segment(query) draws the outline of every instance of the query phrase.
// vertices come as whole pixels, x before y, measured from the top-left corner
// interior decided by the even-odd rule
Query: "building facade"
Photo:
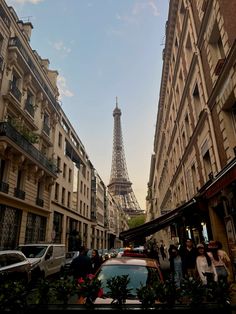
[[[232,262],[235,260],[235,193],[236,174],[235,165],[236,142],[235,115],[236,76],[235,67],[235,45],[236,23],[233,17],[236,12],[236,1],[215,0],[211,1],[203,0],[171,0],[169,6],[169,13],[166,25],[166,40],[163,52],[163,66],[154,143],[154,152],[151,162],[147,199],[148,213],[149,220],[166,214],[192,200],[197,200],[197,206],[188,208],[188,217],[174,223],[155,234],[158,240],[168,239],[166,244],[177,241],[187,237],[193,238],[196,243],[213,239],[221,241],[225,249],[229,252]]]
[[[106,198],[107,188],[96,172],[79,137],[58,102],[57,71],[49,69],[49,59],[43,59],[30,47],[30,38],[33,27],[30,22],[25,23],[18,19],[17,15],[13,8],[7,6],[4,0],[0,0],[0,249],[14,249],[18,244],[44,242],[65,243],[68,250],[75,250],[82,244],[89,248],[108,248],[109,219],[112,215],[106,205]],[[127,227],[127,223],[122,220],[127,218],[123,216],[117,223]],[[119,232],[112,227],[112,232],[117,239]]]

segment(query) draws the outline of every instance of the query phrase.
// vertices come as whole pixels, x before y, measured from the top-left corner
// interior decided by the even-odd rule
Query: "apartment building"
[[[51,217],[50,202],[50,190],[57,177],[57,169],[53,161],[53,144],[55,137],[55,127],[59,115],[60,107],[57,101],[58,91],[56,84],[57,71],[50,70],[48,60],[42,59],[36,52],[32,50],[29,43],[32,27],[32,23],[24,23],[19,20],[13,8],[7,8],[5,1],[0,1],[0,51],[1,59],[0,104],[0,206],[0,248],[13,248],[19,243],[45,241],[49,238],[50,229],[47,222]]]
[[[167,245],[171,242],[180,241],[187,237],[193,238],[195,242],[206,241],[213,239],[221,241],[233,260],[235,256],[236,192],[235,188],[236,178],[236,143],[235,106],[236,84],[235,59],[236,47],[235,43],[236,21],[234,17],[236,13],[236,1],[211,0],[170,0],[168,19],[166,24],[165,45],[163,52],[163,66],[154,143],[154,152],[151,161],[147,201],[149,220],[160,217],[160,228],[154,236],[159,240],[165,240]],[[168,225],[164,220],[168,216]],[[171,211],[174,213],[171,221]]]
[[[65,243],[68,250],[76,250],[82,244],[89,248],[108,248],[109,220],[112,216],[109,212],[106,199],[107,189],[104,183],[94,168],[78,135],[58,102],[57,71],[49,69],[49,60],[41,58],[37,52],[30,47],[30,38],[33,27],[30,22],[25,23],[18,19],[17,15],[13,8],[7,6],[4,0],[0,0],[0,245],[1,249],[14,248],[19,244],[27,243],[46,242]],[[116,222],[128,228],[123,216]],[[116,226],[114,237],[119,238],[118,231],[120,227]]]

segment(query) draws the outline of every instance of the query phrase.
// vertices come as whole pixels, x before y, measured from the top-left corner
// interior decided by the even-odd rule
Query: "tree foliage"
[[[133,228],[141,225],[145,223],[145,215],[138,215],[140,216],[132,217],[128,222],[129,228]]]

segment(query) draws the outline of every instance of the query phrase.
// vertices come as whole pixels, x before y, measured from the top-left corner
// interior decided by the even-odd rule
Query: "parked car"
[[[45,278],[49,276],[60,272],[64,270],[65,265],[66,261],[65,252],[65,244],[47,244],[41,243],[43,244],[29,244],[19,245],[18,248],[28,258],[32,265],[32,280],[40,278]]]
[[[69,270],[70,268],[70,267],[72,260],[78,256],[79,256],[79,251],[69,251],[71,252],[67,252],[66,255],[65,270]]]
[[[130,298],[125,302],[131,304],[139,304],[140,302],[138,299],[136,289],[141,287],[141,285],[146,285],[154,278],[159,281],[163,283],[163,277],[159,265],[155,259],[145,258],[135,258],[123,257],[119,258],[112,258],[108,260],[104,261],[95,275],[95,278],[101,280],[103,290],[104,294],[102,298],[97,298],[94,303],[97,304],[110,304],[113,300],[105,295],[108,293],[107,280],[112,278],[116,276],[129,275],[130,281],[127,288],[131,290],[130,294],[131,294]]]
[[[5,251],[0,251],[0,280],[4,280],[5,281],[6,279],[13,280],[17,280],[21,281],[26,284],[28,284],[31,280],[31,264],[30,262],[22,252],[17,250],[3,250]]]

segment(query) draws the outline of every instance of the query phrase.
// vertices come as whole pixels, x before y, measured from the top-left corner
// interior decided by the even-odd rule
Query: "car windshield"
[[[107,280],[112,278],[113,277],[118,276],[129,275],[130,281],[127,287],[129,289],[131,289],[130,294],[132,298],[137,298],[137,293],[136,289],[141,287],[141,285],[145,285],[150,284],[151,280],[154,280],[159,279],[158,270],[155,268],[145,266],[133,265],[103,265],[97,275],[97,279],[101,280],[103,291],[105,296],[109,290],[107,287]]]
[[[21,246],[20,245],[19,250],[22,251],[27,258],[39,258],[43,256],[47,248],[46,246]]]

